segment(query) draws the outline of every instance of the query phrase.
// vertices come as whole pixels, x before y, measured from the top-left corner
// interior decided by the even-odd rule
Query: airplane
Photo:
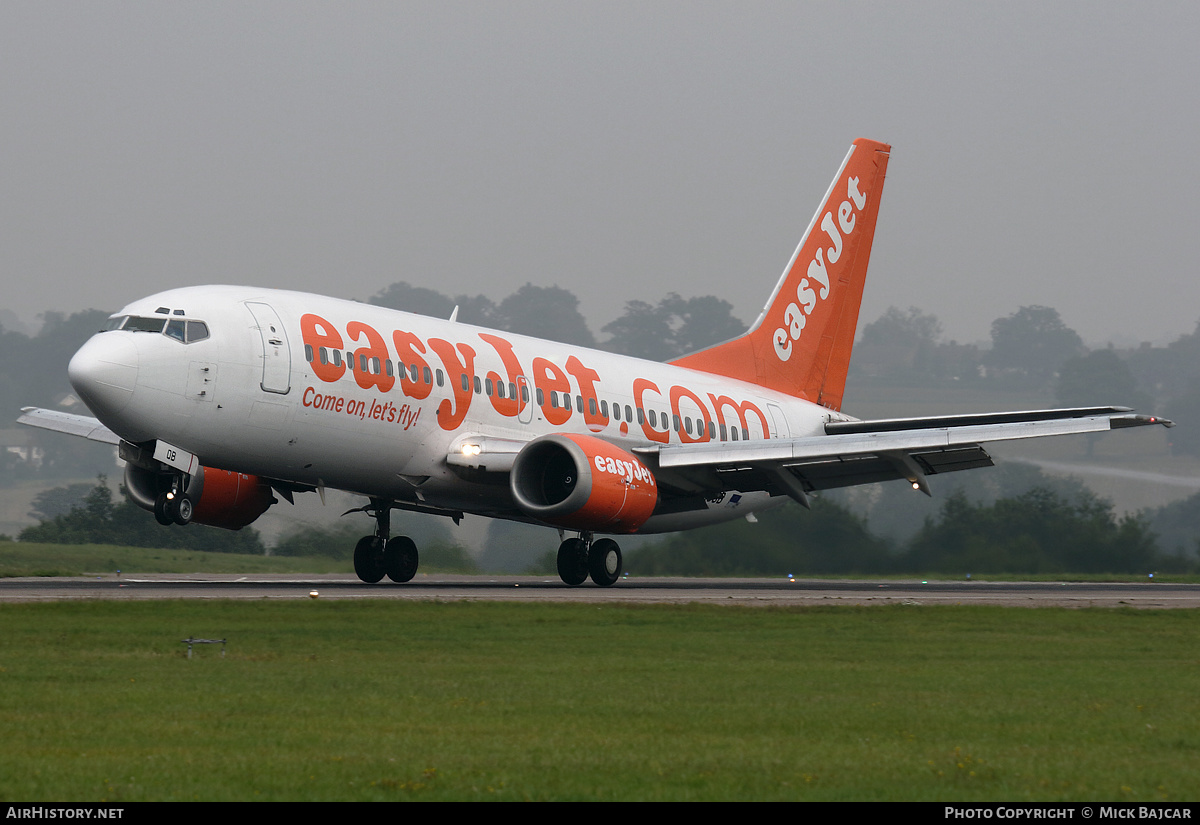
[[[745,517],[792,500],[808,508],[811,494],[836,487],[903,479],[928,496],[928,476],[990,466],[989,442],[1174,423],[1114,406],[859,421],[840,410],[891,146],[859,138],[852,145],[757,320],[739,337],[664,364],[458,323],[390,309],[300,292],[241,286],[175,288],[128,304],[78,350],[68,365],[69,381],[95,418],[25,407],[19,422],[118,445],[129,497],[165,525],[199,523],[240,530],[282,498],[332,488],[364,495],[376,528],[354,547],[354,571],[363,582],[409,582],[418,570],[419,552],[411,538],[391,535],[391,510],[436,514],[458,521],[467,513],[558,528],[557,570],[564,584],[612,586],[623,572],[622,550],[611,536],[677,531]]]

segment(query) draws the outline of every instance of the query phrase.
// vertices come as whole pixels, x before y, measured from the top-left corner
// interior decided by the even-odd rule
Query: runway
[[[0,580],[0,602],[31,602],[94,599],[119,600],[178,599],[363,599],[629,603],[697,603],[768,606],[819,605],[939,605],[970,604],[1030,607],[1071,607],[1200,608],[1200,584],[1146,583],[1074,583],[889,580],[858,580],[651,578],[624,578],[608,589],[595,586],[568,587],[555,577],[507,576],[421,575],[407,584],[364,584],[351,575],[180,575],[161,574],[65,578],[16,578]]]

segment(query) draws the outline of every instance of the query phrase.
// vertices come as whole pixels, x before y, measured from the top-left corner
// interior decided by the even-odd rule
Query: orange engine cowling
[[[655,478],[649,469],[630,453],[595,437],[571,434],[552,434],[535,439],[523,447],[515,459],[510,476],[510,487],[513,496],[523,513],[546,523],[566,528],[616,533],[632,533],[650,517],[656,507],[658,494]]]
[[[184,492],[194,505],[191,522],[234,530],[238,530],[254,521],[276,501],[268,484],[257,476],[202,466],[190,479]],[[126,467],[125,486],[130,499],[141,507],[154,513],[156,497],[170,488],[171,476],[128,463]]]
[[[203,488],[192,517],[194,522],[233,530],[237,530],[251,523],[266,511],[275,501],[271,488],[257,476],[205,467]]]

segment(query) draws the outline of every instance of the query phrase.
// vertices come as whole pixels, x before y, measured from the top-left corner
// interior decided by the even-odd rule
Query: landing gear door
[[[279,394],[287,394],[290,389],[290,376],[291,366],[290,349],[285,329],[275,310],[265,303],[253,302],[245,302],[254,318],[255,324],[261,336],[263,367],[261,387],[264,391]]]

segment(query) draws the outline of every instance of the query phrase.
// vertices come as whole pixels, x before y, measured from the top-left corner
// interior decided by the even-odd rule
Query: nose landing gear
[[[590,576],[595,584],[607,587],[615,583],[621,575],[623,560],[619,546],[613,539],[602,539],[594,541],[590,532],[583,531],[579,538],[567,539],[560,546],[557,557],[557,567],[560,577],[564,583],[573,586],[581,585]]]
[[[173,524],[186,525],[191,522],[194,512],[193,494],[198,497],[198,491],[193,493],[190,488],[197,485],[186,482],[186,476],[176,475],[172,480],[169,489],[161,493],[155,498],[154,513],[156,520],[164,526]]]

